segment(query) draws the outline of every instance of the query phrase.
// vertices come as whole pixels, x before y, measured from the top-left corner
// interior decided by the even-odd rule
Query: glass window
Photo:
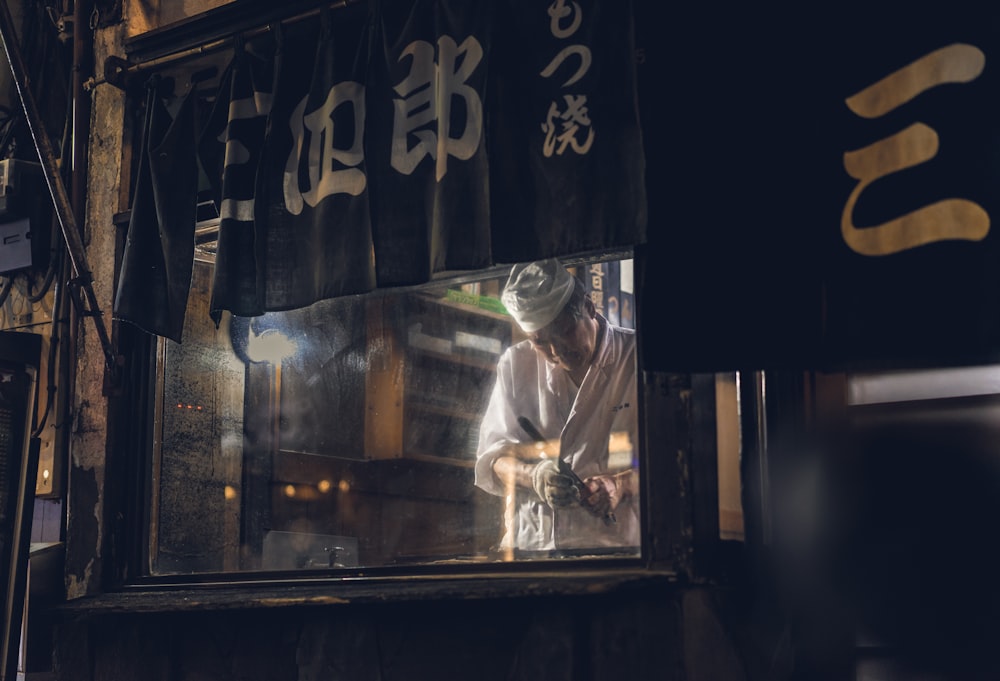
[[[234,0],[186,0],[185,2],[129,3],[127,18],[127,30],[130,37],[165,27],[232,2]]]
[[[716,374],[714,378],[715,388],[716,440],[718,477],[718,497],[720,539],[744,541],[745,532],[742,502],[742,483],[739,464],[742,451],[740,413],[739,372],[725,372]]]
[[[593,368],[577,383],[525,333],[500,302],[508,268],[419,287],[323,301],[307,308],[247,319],[225,316],[217,328],[208,315],[212,270],[210,250],[197,259],[182,343],[159,340],[156,435],[153,445],[148,570],[154,575],[226,572],[348,568],[582,557],[619,557],[639,555],[639,489],[636,376],[631,260],[577,262],[568,267],[584,294],[580,315],[561,317],[550,326],[567,335],[594,333]],[[538,493],[553,492],[554,511]],[[508,476],[502,459],[513,459],[514,475]],[[508,449],[489,449],[486,442],[511,444]]]

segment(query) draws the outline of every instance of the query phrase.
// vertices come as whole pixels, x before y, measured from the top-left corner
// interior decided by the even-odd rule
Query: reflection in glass
[[[416,288],[326,300],[306,308],[245,319],[226,316],[218,329],[207,314],[212,263],[196,261],[183,344],[161,340],[150,534],[150,569],[153,574],[367,567],[452,562],[476,562],[561,555],[637,555],[638,532],[630,517],[638,495],[609,514],[594,515],[578,504],[566,514],[593,541],[520,545],[507,540],[517,519],[512,503],[535,490],[514,485],[514,492],[476,483],[481,426],[501,369],[512,352],[534,352],[526,335],[500,301],[508,270]],[[572,266],[602,324],[632,326],[631,261],[612,261]],[[637,487],[636,399],[632,396],[606,406],[633,413],[631,425],[619,417],[588,447],[602,452],[576,472],[589,485],[592,477],[633,471]],[[530,412],[545,439],[557,442],[569,413],[563,404],[559,424],[554,413]],[[530,447],[533,464],[545,454],[522,429],[516,437]],[[624,373],[634,395],[635,361],[633,352]],[[578,453],[563,452],[571,466]]]

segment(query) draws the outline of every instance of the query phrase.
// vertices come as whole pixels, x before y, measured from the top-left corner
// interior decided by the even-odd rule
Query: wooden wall
[[[420,679],[476,681],[641,679],[726,681],[756,677],[773,662],[771,642],[761,645],[726,634],[721,593],[702,588],[682,589],[662,584],[617,590],[592,596],[517,598],[254,609],[185,613],[115,614],[66,619],[58,629],[55,648],[58,678],[70,681],[98,681],[190,679],[238,679],[246,681],[388,681]]]

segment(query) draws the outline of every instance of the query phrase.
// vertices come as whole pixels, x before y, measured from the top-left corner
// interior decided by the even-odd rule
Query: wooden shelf
[[[425,302],[431,303],[456,310],[486,317],[509,324],[513,321],[509,315],[490,310],[482,307],[444,298],[430,293],[422,292],[415,295]]]
[[[478,412],[470,412],[456,408],[452,408],[421,402],[416,399],[412,399],[407,406],[414,410],[452,418],[457,418],[470,421],[478,419],[480,415]]]
[[[498,341],[497,347],[509,346],[512,324],[510,318],[483,308],[425,294],[415,294],[369,307],[368,328],[370,346],[378,348],[378,353],[367,376],[366,392],[365,451],[371,459],[411,459],[472,469],[474,462],[469,456],[474,451],[476,422],[481,416],[480,410],[493,386],[498,356],[484,350],[462,348],[449,351],[448,339],[459,331]],[[414,333],[426,335],[426,347],[410,345]],[[443,456],[434,452],[461,452],[461,458]],[[433,343],[442,341],[438,350]]]
[[[475,468],[475,460],[458,459],[450,457],[446,457],[430,454],[415,452],[406,453],[403,458],[418,461],[459,467],[471,469]]]
[[[429,357],[443,361],[470,367],[485,371],[494,371],[495,369],[497,360],[488,360],[458,353],[442,353],[436,351],[407,346],[407,351],[413,355]]]

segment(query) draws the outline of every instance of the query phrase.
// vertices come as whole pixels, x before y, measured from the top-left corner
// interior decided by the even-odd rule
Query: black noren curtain
[[[211,187],[220,217],[218,244],[210,311],[217,324],[224,309],[242,316],[255,316],[265,312],[265,275],[263,271],[265,250],[254,220],[256,178],[264,142],[265,128],[272,101],[273,71],[273,53],[258,54],[247,50],[242,39],[237,39],[233,59],[223,74],[213,108],[200,136],[199,157]]]
[[[369,206],[369,182],[363,145],[366,119],[365,96],[369,16],[367,7],[356,6],[337,11],[335,22],[329,9],[322,12],[319,22],[295,25],[283,31],[276,58],[274,95],[258,177],[255,210],[256,230],[264,248],[265,304],[266,310],[288,310],[337,296],[367,292],[376,286]]]
[[[644,242],[646,229],[645,165],[637,99],[632,2],[560,3],[545,4],[524,0],[501,0],[495,25],[490,116],[493,257],[499,262],[515,262],[609,248],[630,246]]]
[[[175,117],[171,118],[168,109],[157,92],[159,80],[155,79],[149,84],[146,103],[145,142],[141,154],[119,284],[114,304],[114,313],[117,318],[130,322],[148,332],[180,342],[193,266],[198,174],[195,145],[196,126],[194,89],[190,88],[181,100]]]
[[[320,300],[394,286],[420,284],[445,273],[544,258],[634,246],[646,240],[645,164],[638,119],[631,1],[533,4],[520,0],[374,0],[370,4],[323,11],[319,19],[282,26],[268,45],[239,41],[199,140],[199,156],[221,216],[211,311],[217,322],[225,309],[241,317],[303,307]],[[125,270],[121,286],[143,288],[159,272]],[[134,222],[149,212],[142,176],[133,209]],[[154,131],[149,142],[162,149],[161,134]],[[151,99],[150,116],[161,106]]]
[[[457,269],[477,269],[491,264],[489,175],[484,118],[487,79],[490,61],[492,3],[471,3],[464,0],[380,0],[375,3],[371,86],[367,95],[371,113],[368,144],[371,170],[376,262],[380,286],[427,282],[435,273]]]

